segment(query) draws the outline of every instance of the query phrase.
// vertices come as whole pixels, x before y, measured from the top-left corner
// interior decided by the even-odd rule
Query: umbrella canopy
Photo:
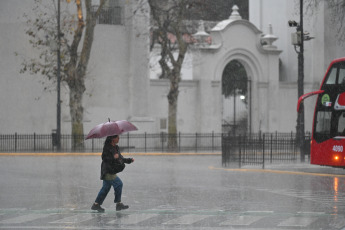
[[[110,121],[103,123],[96,126],[92,129],[91,130],[85,139],[98,138],[107,137],[105,136],[119,135],[125,132],[133,131],[138,130],[137,127],[128,121],[124,120],[114,121]]]

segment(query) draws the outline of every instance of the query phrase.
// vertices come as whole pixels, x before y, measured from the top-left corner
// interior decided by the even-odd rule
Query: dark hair
[[[110,144],[110,143],[113,139],[118,137],[118,135],[115,135],[111,136],[107,136],[106,141],[105,139],[104,145]]]

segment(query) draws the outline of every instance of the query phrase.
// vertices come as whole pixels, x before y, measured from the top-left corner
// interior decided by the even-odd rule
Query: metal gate
[[[240,90],[236,89],[232,95],[227,97],[223,96],[222,121],[222,133],[230,133],[234,136],[239,135],[243,135],[251,132],[251,81],[246,79],[242,82],[247,82],[248,89],[246,90],[246,94],[241,94]]]
[[[223,166],[237,165],[241,167],[245,165],[256,165],[265,167],[265,164],[271,163],[290,162],[296,162],[298,159],[298,154],[296,142],[296,135],[293,133],[269,133],[263,134],[259,133],[257,134],[239,135],[235,136],[226,134],[223,134],[222,139],[222,162]]]

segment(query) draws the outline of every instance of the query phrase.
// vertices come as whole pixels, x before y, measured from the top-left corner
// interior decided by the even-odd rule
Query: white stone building
[[[291,19],[298,21],[299,16],[290,0],[250,0],[249,21],[241,19],[239,15],[233,14],[230,18],[218,23],[215,27],[208,31],[212,39],[212,44],[204,47],[196,47],[190,51],[183,73],[183,80],[180,85],[178,112],[178,131],[183,133],[208,132],[221,132],[224,107],[221,91],[222,74],[226,65],[233,60],[238,60],[245,68],[251,83],[250,92],[247,96],[251,97],[250,108],[247,114],[249,122],[248,127],[253,132],[295,132],[297,95],[297,55],[290,41],[290,35],[295,30],[288,27],[287,21]],[[96,26],[94,42],[88,69],[86,91],[84,98],[84,127],[85,133],[99,123],[106,122],[108,117],[113,120],[128,119],[139,127],[139,132],[155,133],[167,131],[167,121],[168,103],[166,98],[169,88],[169,81],[156,79],[156,75],[150,67],[149,36],[149,21],[145,11],[139,11],[133,17],[132,13],[136,6],[130,1],[121,0],[117,2],[122,10],[121,23],[114,25],[100,24]],[[1,61],[0,94],[1,98],[0,115],[1,134],[22,133],[49,133],[56,128],[56,91],[44,91],[40,82],[44,77],[19,73],[21,60],[19,56],[14,56],[15,51],[26,56],[35,54],[24,31],[25,27],[24,19],[20,16],[25,12],[29,13],[34,0],[1,0],[0,5],[0,51]],[[343,55],[344,49],[336,44],[334,31],[329,27],[329,15],[322,3],[317,13],[311,18],[305,18],[305,29],[316,38],[305,43],[305,93],[317,89],[330,61]],[[68,89],[62,86],[62,134],[69,134],[71,130],[68,103]],[[305,104],[306,131],[310,131],[314,106],[314,99],[308,99]],[[271,44],[262,45],[263,37],[270,34],[278,39]],[[269,31],[269,24],[274,30]]]

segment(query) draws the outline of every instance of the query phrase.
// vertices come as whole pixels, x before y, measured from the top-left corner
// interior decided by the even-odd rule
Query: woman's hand
[[[115,153],[114,156],[115,159],[118,159],[119,158],[119,154],[117,153]]]

